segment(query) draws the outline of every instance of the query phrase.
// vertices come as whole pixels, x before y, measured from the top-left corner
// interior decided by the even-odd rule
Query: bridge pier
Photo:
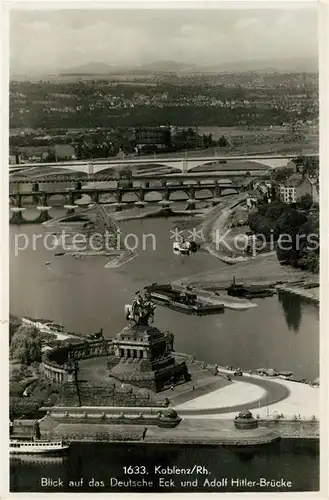
[[[143,208],[145,205],[145,192],[143,188],[140,188],[138,196],[138,201],[134,204],[140,208]]]
[[[116,201],[115,206],[116,204],[116,210],[117,212],[122,211],[123,205],[122,201],[122,197],[123,193],[122,192],[122,188],[118,188],[116,192]]]
[[[10,224],[13,224],[18,225],[24,222],[24,219],[22,213],[22,212],[26,209],[22,207],[22,197],[21,193],[17,192],[14,197],[14,202],[15,206],[11,208],[12,213],[12,217],[10,219]]]
[[[69,194],[69,203],[63,206],[67,209],[67,214],[65,215],[70,215],[75,213],[75,209],[79,206],[75,204],[76,194],[74,191],[70,191]]]
[[[52,218],[49,214],[49,210],[52,208],[49,206],[38,206],[37,209],[38,210],[40,211],[40,214],[38,218],[38,222],[42,223],[47,221],[51,219]]]
[[[214,195],[215,193],[215,198],[219,198],[221,195],[221,187],[218,182],[217,180],[215,183]]]
[[[99,195],[100,195],[99,191],[95,191],[91,196],[93,202],[97,204],[99,203]]]
[[[187,206],[186,210],[195,210],[196,208],[195,190],[194,186],[189,189],[189,198],[187,201]]]
[[[219,204],[221,200],[220,201],[221,191],[221,187],[218,182],[219,181],[215,181],[214,196],[213,200],[212,201],[212,206],[215,206]]]
[[[167,184],[164,188],[164,192],[162,200],[161,199],[158,203],[163,207],[161,208],[168,208],[171,204],[172,202],[169,200],[170,194]]]
[[[11,224],[18,225],[22,224],[25,220],[23,217],[22,213],[25,209],[26,208],[18,207],[12,207],[11,210],[13,213],[12,217],[10,219],[9,223]]]
[[[39,193],[39,184],[38,182],[34,182],[32,186],[32,193]],[[33,195],[32,200],[33,198],[33,203],[38,204],[39,202],[39,196],[37,195]]]
[[[64,205],[64,208],[68,209],[67,210],[66,216],[67,215],[71,215],[75,213],[75,209],[78,208],[78,205],[72,204],[73,205],[67,204],[69,205]]]

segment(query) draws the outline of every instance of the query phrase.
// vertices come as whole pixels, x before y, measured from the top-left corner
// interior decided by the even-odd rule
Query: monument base
[[[128,383],[141,388],[146,388],[155,392],[159,392],[163,390],[168,389],[171,385],[175,385],[189,381],[190,377],[185,361],[177,362],[172,353],[173,348],[172,344],[173,340],[172,336],[163,332],[157,328],[146,325],[136,325],[126,327],[118,334],[113,342],[115,354],[108,359],[109,376],[122,382]]]

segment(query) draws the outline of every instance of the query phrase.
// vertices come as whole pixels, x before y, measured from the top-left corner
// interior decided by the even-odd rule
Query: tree
[[[279,201],[276,201],[266,206],[265,215],[266,217],[271,219],[273,220],[277,220],[282,214],[285,211],[286,205]]]
[[[219,138],[218,142],[218,146],[220,147],[224,147],[223,148],[228,146],[228,142],[224,135],[223,135]]]
[[[32,328],[26,325],[21,325],[15,333],[12,339],[10,347],[10,354],[12,358],[17,360],[22,363],[28,365],[35,361],[40,362],[41,360],[41,345],[40,334],[38,330],[32,327]]]
[[[294,209],[289,209],[291,210],[283,212],[281,216],[277,219],[277,227],[279,234],[288,234],[292,235],[296,233],[301,225],[305,223],[307,219],[304,214]]]
[[[298,267],[302,269],[308,270],[314,273],[318,273],[319,271],[319,256],[317,252],[313,251],[305,251],[298,261]]]
[[[273,222],[265,217],[264,216],[260,216],[256,221],[254,230],[256,234],[264,236],[267,241],[269,239],[271,234],[273,234],[274,226]]]
[[[12,419],[26,417],[31,416],[36,413],[38,409],[43,405],[43,401],[32,397],[28,398],[11,397],[9,407],[10,418]]]
[[[301,196],[300,201],[300,208],[307,211],[308,210],[312,207],[313,203],[313,201],[312,196],[308,193],[304,194],[306,195]]]
[[[17,330],[21,325],[22,324],[21,319],[12,315],[10,315],[9,322],[9,343],[10,343],[14,335]]]
[[[274,169],[272,176],[273,180],[278,182],[286,180],[291,176],[294,172],[293,168],[284,167],[281,167]]]

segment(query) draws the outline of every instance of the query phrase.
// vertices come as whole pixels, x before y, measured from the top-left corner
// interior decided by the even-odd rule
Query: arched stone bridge
[[[143,208],[148,202],[152,202],[148,198],[149,193],[159,193],[161,197],[159,204],[168,208],[173,201],[173,195],[175,192],[176,196],[175,201],[187,201],[186,210],[195,210],[198,199],[198,192],[203,191],[202,200],[211,199],[214,205],[218,203],[223,191],[228,189],[240,192],[246,189],[246,183],[220,183],[216,181],[201,184],[201,180],[193,184],[181,182],[177,184],[173,184],[163,181],[161,186],[150,186],[148,182],[141,186],[137,186],[132,182],[128,183],[128,187],[123,187],[118,180],[113,187],[101,188],[94,187],[82,189],[81,182],[76,183],[75,189],[69,190],[60,190],[38,191],[39,187],[38,182],[34,184],[31,193],[12,192],[9,196],[11,204],[11,209],[12,215],[9,223],[15,224],[44,222],[52,218],[49,212],[52,207],[50,202],[53,196],[61,196],[64,200],[64,206],[67,210],[67,215],[73,214],[79,206],[75,202],[87,194],[90,198],[90,203],[111,205],[115,207],[117,211],[121,211],[124,206],[127,202],[123,197],[128,194],[135,199],[128,202],[136,205]],[[35,206],[40,212],[39,216],[33,221],[29,221],[24,218],[23,214],[27,207]],[[109,202],[104,195],[110,196],[114,196],[115,202]],[[182,194],[184,198],[178,198],[177,194]]]

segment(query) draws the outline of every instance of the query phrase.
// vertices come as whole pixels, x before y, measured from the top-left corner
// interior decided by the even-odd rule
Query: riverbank
[[[201,209],[197,210],[177,210],[170,208],[161,207],[161,208],[146,209],[140,208],[135,208],[124,210],[126,211],[112,213],[111,216],[116,222],[120,222],[139,219],[175,216],[198,215],[202,217],[205,211]]]
[[[216,299],[215,295],[209,296],[209,292],[220,292],[220,300],[229,300],[223,291],[231,284],[234,275],[238,282],[247,285],[260,285],[275,288],[279,291],[285,291],[295,294],[319,304],[319,284],[319,277],[307,271],[303,271],[292,267],[280,265],[275,252],[271,252],[260,254],[255,257],[243,255],[241,251],[234,253],[227,250],[225,243],[220,241],[229,228],[228,222],[233,210],[244,202],[246,194],[232,196],[232,197],[206,213],[202,228],[205,249],[212,255],[229,265],[227,269],[223,268],[218,272],[199,273],[173,282],[173,286],[179,286],[188,284],[197,288],[198,294],[202,295],[206,291],[209,299]]]
[[[320,290],[319,286],[309,289],[299,285],[294,285],[294,283],[291,283],[287,284],[277,285],[276,288],[277,290],[282,291],[296,295],[297,295],[318,304],[319,306],[320,300]]]
[[[100,441],[113,442],[142,442],[148,444],[156,443],[169,444],[207,444],[233,446],[241,446],[260,445],[275,441],[281,438],[319,439],[319,423],[316,419],[310,420],[275,419],[266,417],[253,419],[241,428],[235,424],[237,413],[232,418],[220,417],[212,418],[206,415],[196,418],[191,415],[184,416],[183,410],[178,413],[174,412],[177,422],[172,425],[158,425],[161,420],[159,408],[134,408],[92,407],[69,408],[53,407],[48,409],[47,415],[39,420],[39,428],[42,439],[62,439],[72,441],[79,441],[96,442]]]
[[[101,441],[116,443],[122,442],[129,443],[141,442],[147,444],[153,444],[157,443],[166,444],[170,444],[219,445],[242,447],[264,445],[279,440],[280,436],[277,432],[265,427],[258,427],[254,429],[250,429],[242,430],[236,429],[233,422],[225,420],[196,420],[184,419],[177,427],[168,429],[152,426],[147,427],[135,425],[124,424],[120,425],[110,424],[88,424],[88,418],[85,423],[78,424],[70,423],[61,423],[52,418],[52,430],[47,436],[48,438],[55,439],[59,438],[70,441],[96,442]]]

